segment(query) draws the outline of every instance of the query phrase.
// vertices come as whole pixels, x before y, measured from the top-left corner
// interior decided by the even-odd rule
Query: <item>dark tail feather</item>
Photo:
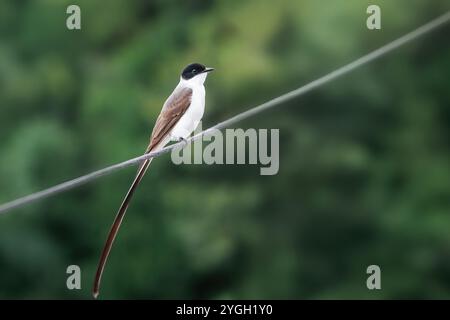
[[[97,269],[93,290],[93,295],[96,299],[99,293],[100,283],[103,271],[113,243],[121,224],[131,199],[137,187],[142,179],[152,160],[152,158],[146,160],[142,163],[136,176],[123,201],[120,207],[110,230],[105,244],[103,248]]]

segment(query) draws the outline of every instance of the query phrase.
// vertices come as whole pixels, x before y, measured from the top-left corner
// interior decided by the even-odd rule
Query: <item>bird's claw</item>
[[[188,142],[185,138],[181,137],[177,137],[176,139],[175,137],[175,141],[178,142],[176,143],[183,142],[185,146],[189,143]]]

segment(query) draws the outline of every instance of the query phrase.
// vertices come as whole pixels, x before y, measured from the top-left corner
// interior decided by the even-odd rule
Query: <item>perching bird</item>
[[[153,129],[149,144],[145,153],[161,150],[165,145],[171,141],[181,141],[186,139],[195,130],[203,116],[205,104],[205,90],[204,85],[208,72],[215,70],[212,68],[208,68],[201,64],[195,63],[189,65],[182,71],[179,83],[165,102]],[[94,282],[93,294],[96,299],[98,297],[101,278],[109,253],[131,199],[137,187],[142,179],[152,160],[152,158],[142,161],[137,174],[122,203],[118,211],[108,235],[106,242],[102,251]]]

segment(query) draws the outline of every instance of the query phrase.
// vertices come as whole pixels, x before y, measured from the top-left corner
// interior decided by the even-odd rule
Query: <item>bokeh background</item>
[[[340,79],[283,106],[237,124],[241,128],[280,128],[280,172],[274,176],[259,176],[259,166],[217,165],[173,165],[168,154],[154,161],[130,207],[104,273],[102,298],[272,298],[276,299],[363,298],[450,298],[450,108],[450,65],[449,26],[446,26]],[[178,81],[179,70],[194,60],[217,68],[207,81],[207,105],[204,128],[306,83],[410,31],[449,10],[449,0],[395,0],[263,1],[259,0],[171,1],[90,0],[80,1],[36,0],[1,0],[0,5],[0,199],[1,203],[143,153],[163,102]],[[109,227],[136,170],[134,166],[73,190],[0,216],[0,298],[89,298],[98,257]],[[367,5],[379,4],[382,11],[382,31],[369,31],[366,27]],[[67,5],[79,4],[82,12],[82,31],[66,30]],[[73,263],[82,268],[82,290],[66,290],[66,268]],[[382,267],[382,291],[368,291],[366,268],[373,263]]]

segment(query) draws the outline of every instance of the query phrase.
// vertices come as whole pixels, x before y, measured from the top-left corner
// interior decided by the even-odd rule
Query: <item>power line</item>
[[[450,11],[449,11],[424,25],[381,47],[342,67],[339,68],[301,87],[248,110],[215,125],[186,140],[188,143],[192,142],[210,134],[215,130],[219,130],[230,126],[235,123],[243,120],[259,113],[293,99],[325,84],[350,72],[357,68],[370,62],[427,33],[441,26],[450,20]],[[118,163],[54,186],[0,205],[0,215],[12,209],[20,207],[24,205],[71,189],[116,171],[138,163],[149,158],[157,157],[174,149],[185,146],[183,141],[166,147],[159,151],[153,152]]]

